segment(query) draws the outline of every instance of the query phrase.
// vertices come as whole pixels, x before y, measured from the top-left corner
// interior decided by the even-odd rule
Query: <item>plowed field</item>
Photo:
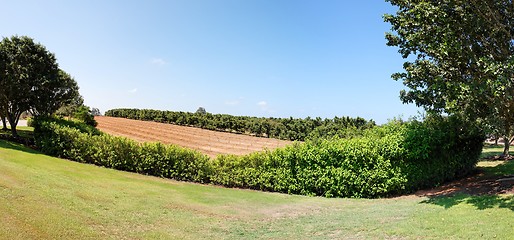
[[[277,139],[254,137],[245,135],[206,130],[204,129],[147,121],[142,121],[120,118],[100,116],[94,118],[98,123],[97,129],[113,135],[127,137],[142,142],[159,142],[167,144],[172,144],[188,148],[197,150],[212,157],[222,154],[231,154],[242,155],[266,149],[272,149],[284,146],[292,142]]]

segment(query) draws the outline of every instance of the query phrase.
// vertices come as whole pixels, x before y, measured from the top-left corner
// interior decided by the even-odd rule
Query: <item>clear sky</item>
[[[384,35],[391,27],[381,19],[384,13],[394,13],[394,8],[384,1],[376,0],[351,1],[333,0],[184,0],[114,1],[99,0],[77,1],[34,0],[30,1],[1,1],[0,36],[26,35],[35,39],[56,55],[60,67],[72,75],[78,83],[86,104],[104,111],[114,108],[144,108],[193,112],[202,105],[208,112],[237,115],[276,117],[312,117],[357,116],[383,123],[392,118],[400,116],[407,118],[420,111],[414,105],[403,105],[398,96],[403,84],[390,79],[391,74],[402,70],[403,60],[395,48],[386,46]]]

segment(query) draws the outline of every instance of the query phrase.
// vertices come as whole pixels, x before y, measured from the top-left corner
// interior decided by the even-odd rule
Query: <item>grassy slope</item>
[[[475,196],[461,195],[431,199],[409,196],[393,199],[331,199],[297,196],[224,188],[179,182],[112,170],[49,157],[23,147],[0,140],[0,235],[0,239],[53,239],[58,238],[75,239],[120,238],[183,238],[187,239],[210,238],[214,239],[263,238],[313,239],[318,238],[460,238],[507,239],[514,236],[514,196]],[[488,173],[505,172],[514,175],[514,161],[497,165],[488,163],[486,167]]]

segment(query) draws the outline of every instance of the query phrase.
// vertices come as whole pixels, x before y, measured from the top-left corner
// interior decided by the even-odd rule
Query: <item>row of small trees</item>
[[[348,133],[348,129],[366,129],[375,126],[375,122],[371,120],[369,121],[359,117],[355,118],[345,117],[336,117],[332,119],[312,118],[308,117],[304,119],[296,118],[263,118],[243,116],[235,116],[224,114],[213,114],[205,112],[199,112],[195,113],[153,110],[149,109],[112,109],[105,113],[106,116],[119,117],[139,120],[154,121],[174,124],[186,126],[192,126],[212,130],[232,132],[286,140],[301,141],[308,139],[338,136],[342,137],[346,137]]]
[[[3,130],[7,130],[7,121],[10,123],[13,136],[17,136],[16,126],[22,113],[27,112],[34,116],[45,116],[53,114],[59,109],[67,105],[71,106],[75,111],[81,106],[83,106],[83,100],[79,93],[79,88],[76,81],[67,73],[59,68],[55,55],[47,50],[44,46],[25,36],[13,36],[9,38],[3,38],[0,44],[0,117],[3,123]],[[73,107],[75,103],[78,107]]]

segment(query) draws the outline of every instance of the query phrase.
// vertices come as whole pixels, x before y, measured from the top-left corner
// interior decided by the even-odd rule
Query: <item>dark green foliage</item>
[[[33,127],[33,118],[31,117],[29,118],[27,118],[27,126],[29,127]]]
[[[308,195],[318,195],[330,197],[376,197],[411,192],[424,187],[431,187],[468,174],[474,167],[479,157],[484,139],[482,134],[474,128],[453,117],[428,119],[425,123],[415,122],[404,123],[392,122],[384,126],[367,130],[361,138],[322,140],[314,142],[310,141],[303,144],[297,144],[271,152],[257,153],[245,156],[221,156],[213,161],[213,175],[211,181],[222,185]]]
[[[488,127],[489,133],[504,138],[504,156],[508,158],[510,145],[514,138],[514,82],[512,78],[514,74],[514,2],[510,0],[433,0],[429,1],[409,0],[385,0],[394,6],[396,13],[384,15],[384,20],[391,24],[392,33],[386,33],[387,45],[398,47],[399,52],[406,61],[403,65],[404,71],[393,74],[392,78],[403,82],[406,87],[401,93],[401,100],[405,103],[412,103],[434,112],[465,115],[468,119],[481,121]]]
[[[47,119],[36,119],[35,126],[35,139],[37,147],[44,153],[80,162],[93,164],[105,167],[180,180],[199,182],[208,182],[210,171],[209,158],[201,153],[171,145],[165,145],[158,143],[138,143],[130,139],[102,134],[97,130],[85,124],[58,119],[45,118]]]
[[[140,120],[161,122],[187,126],[192,126],[212,130],[231,132],[286,140],[299,141],[304,141],[308,139],[328,138],[336,136],[343,137],[348,136],[359,135],[359,131],[376,126],[373,120],[367,121],[363,118],[337,117],[332,119],[310,118],[301,119],[289,118],[262,118],[242,116],[233,116],[225,114],[213,114],[201,111],[196,113],[164,111],[145,109],[113,109],[106,112],[104,116],[119,117]]]
[[[9,121],[13,137],[17,136],[16,127],[20,117],[24,112],[29,111],[35,116],[39,115],[46,116],[52,114],[63,105],[68,103],[78,95],[78,86],[75,80],[68,74],[59,68],[54,54],[49,52],[44,46],[25,36],[13,36],[9,38],[3,38],[0,42],[0,119]]]
[[[409,180],[411,187],[430,187],[436,184],[451,180],[468,174],[472,171],[480,156],[485,138],[483,132],[476,126],[461,120],[457,117],[444,118],[436,116],[432,116],[425,120],[425,123],[415,122],[408,124],[409,127],[404,140],[404,148],[409,150],[406,157],[409,161],[405,163],[405,168],[409,170]]]
[[[40,116],[38,117],[34,117],[32,123],[33,128],[34,126],[34,133],[37,134],[43,130],[41,124],[45,124],[48,122],[54,122],[58,125],[79,130],[82,133],[86,133],[90,135],[101,135],[102,133],[101,131],[92,126],[88,125],[83,122],[80,121],[66,120],[62,118],[54,117],[46,117]]]
[[[395,121],[383,126],[366,130],[359,136],[343,139],[336,138],[296,143],[285,148],[242,156],[223,155],[211,160],[206,156],[195,151],[156,143],[140,143],[124,138],[100,134],[85,124],[53,119],[39,120],[35,121],[35,136],[37,146],[45,153],[81,162],[90,163],[116,169],[182,180],[217,184],[227,186],[297,194],[333,197],[378,197],[411,192],[424,187],[431,187],[468,174],[474,167],[480,155],[484,138],[482,133],[474,127],[454,117],[430,117],[424,123],[415,121],[406,123]]]
[[[96,127],[98,123],[97,122],[94,118],[94,116],[90,108],[84,105],[83,105],[79,107],[73,115],[76,118],[81,121],[90,126]]]

